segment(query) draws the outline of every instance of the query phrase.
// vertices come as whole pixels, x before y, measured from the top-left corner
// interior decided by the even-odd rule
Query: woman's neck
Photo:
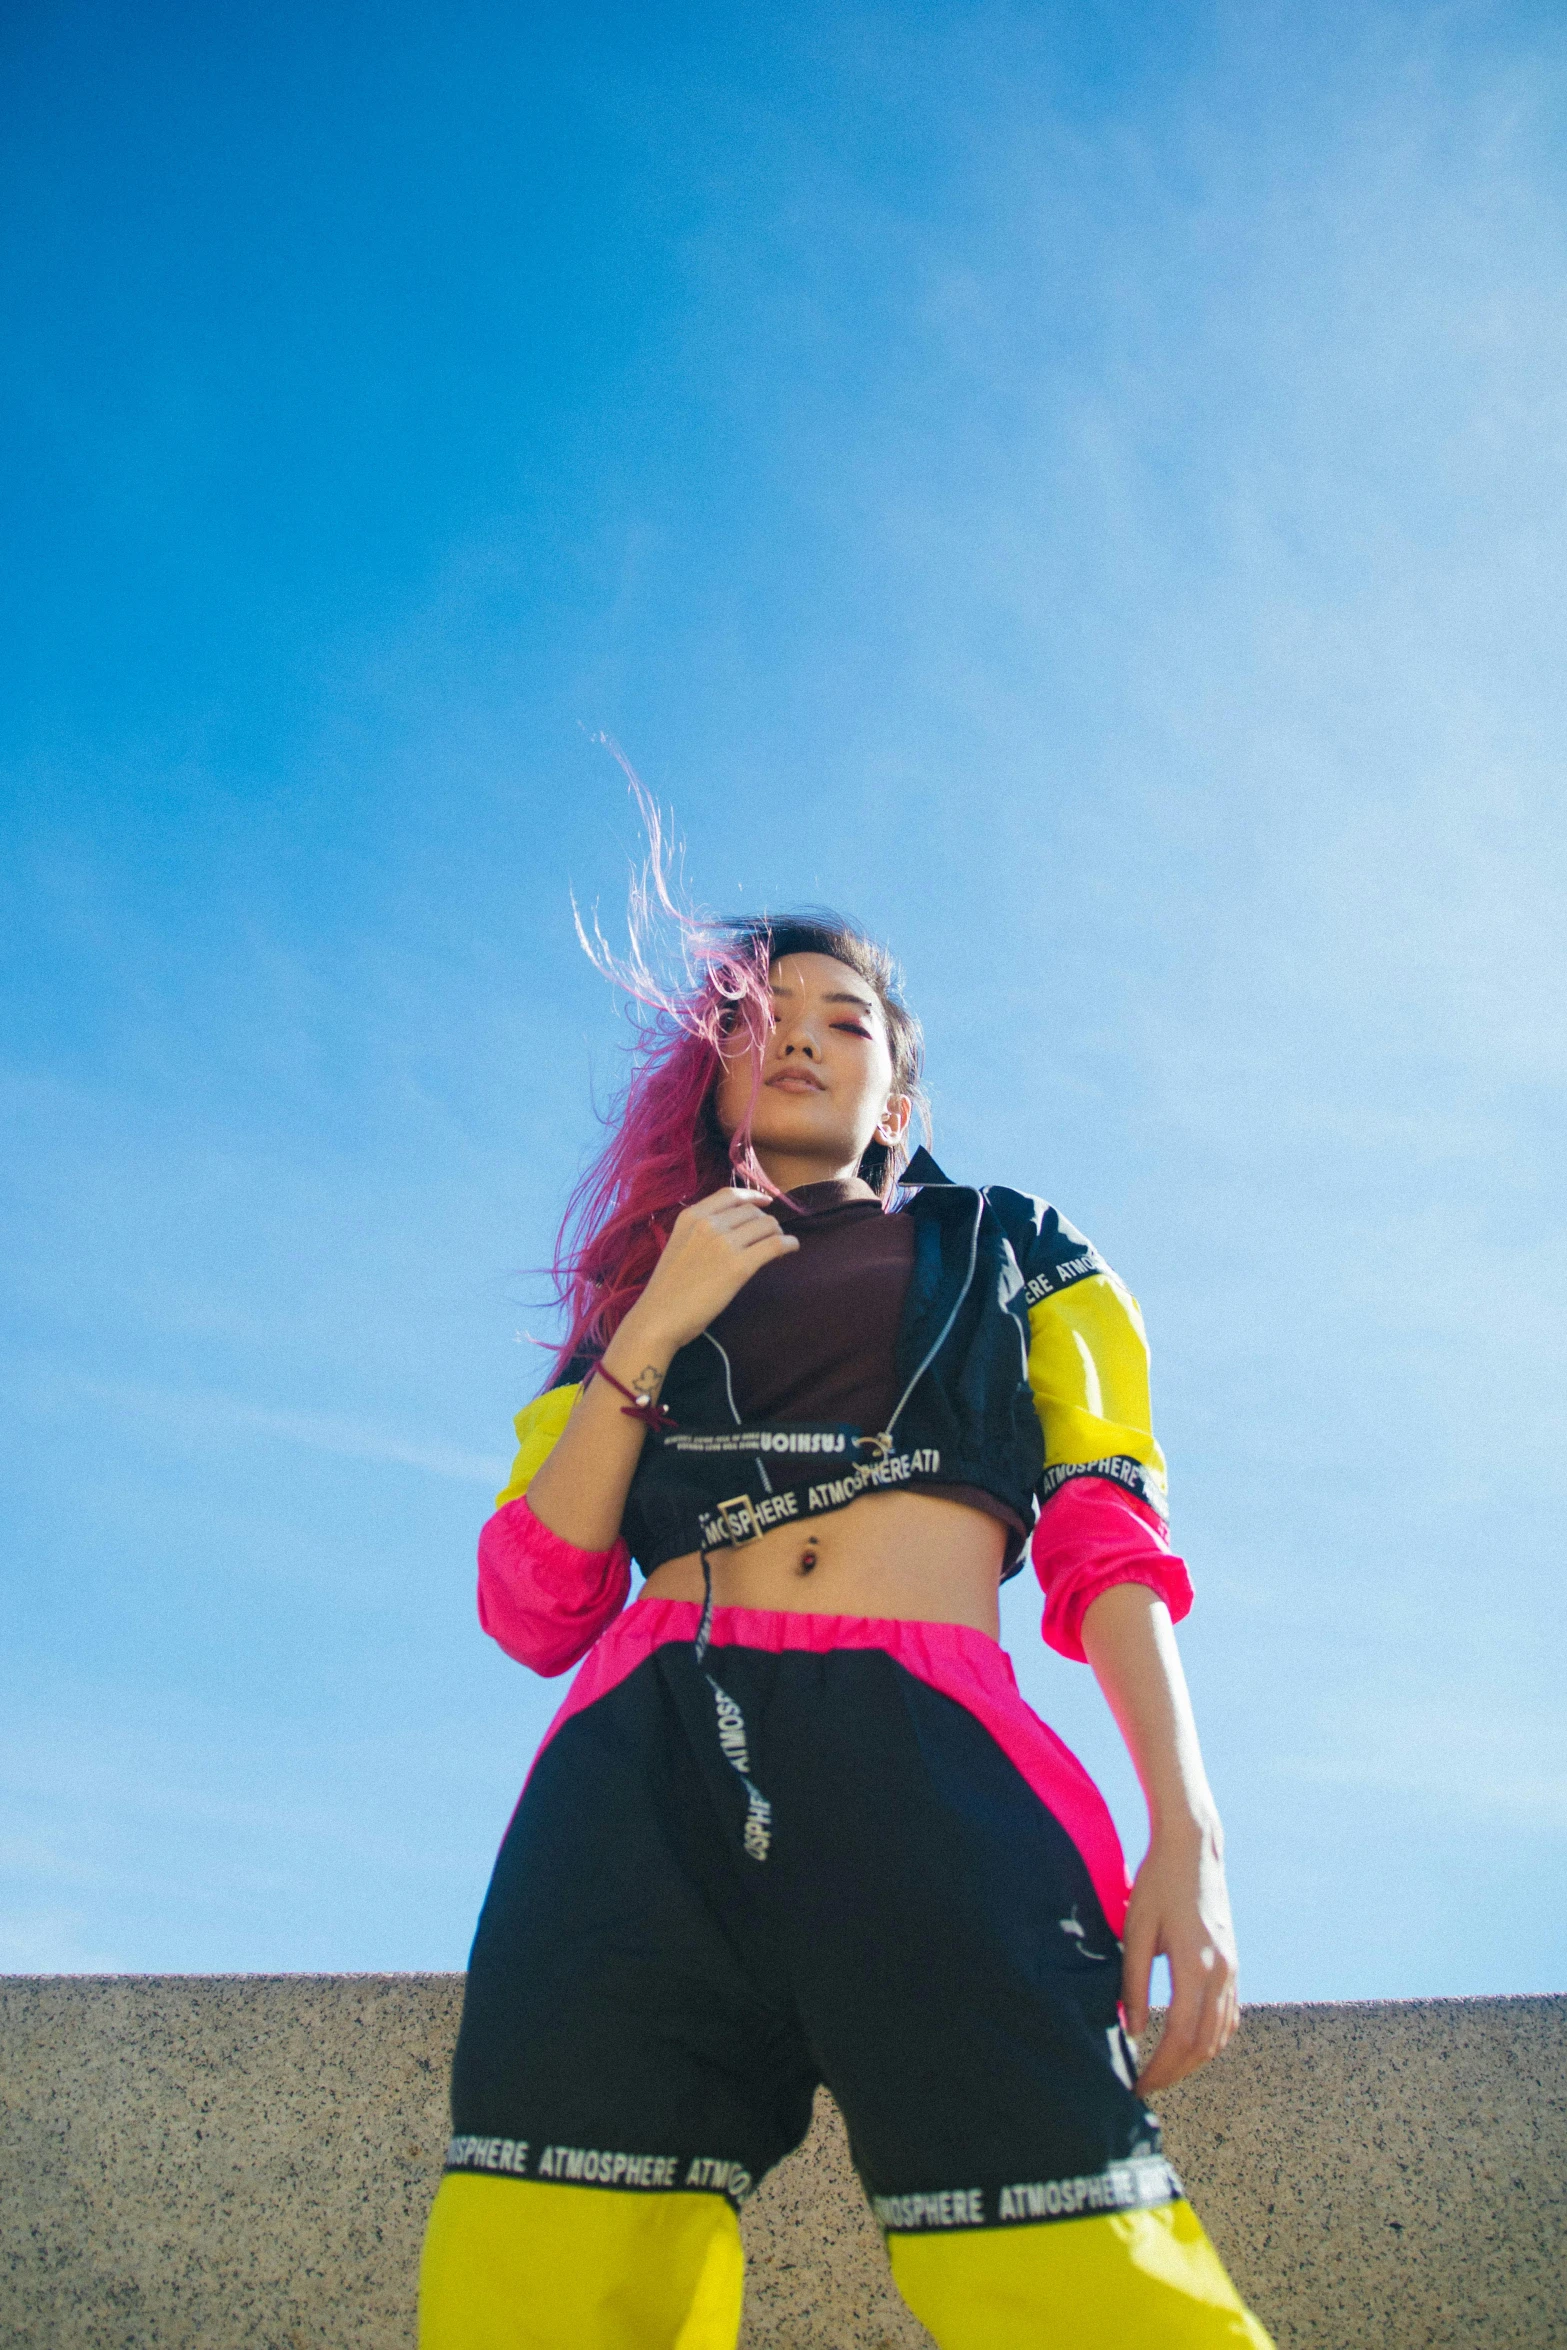
[[[853,1182],[859,1178],[858,1161],[842,1166],[822,1160],[771,1151],[755,1150],[755,1158],[770,1182],[786,1193],[829,1182]]]
[[[819,1215],[827,1211],[852,1206],[881,1206],[881,1201],[869,1184],[857,1176],[795,1185],[786,1196],[801,1213],[808,1217]],[[777,1216],[787,1218],[789,1211],[781,1200],[771,1203],[771,1212]]]

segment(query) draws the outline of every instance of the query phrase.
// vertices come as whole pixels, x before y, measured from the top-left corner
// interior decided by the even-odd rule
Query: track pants
[[[1106,1807],[1079,1764],[1019,1698],[1005,1652],[979,1632],[946,1626],[718,1609],[700,1641],[694,1605],[642,1600],[626,1611],[587,1658],[537,1760],[500,1852],[475,1941],[453,2074],[453,2136],[427,2235],[421,2284],[421,2350],[733,2350],[742,2306],[739,2210],[759,2179],[805,2136],[818,2083],[833,2091],[901,2293],[944,2350],[1208,2350],[1269,2342],[1237,2297],[1161,2151],[1157,2122],[1137,2096],[1118,2010],[1125,1869]]]

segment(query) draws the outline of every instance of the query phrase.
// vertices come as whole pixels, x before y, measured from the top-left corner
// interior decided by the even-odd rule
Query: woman
[[[921,1048],[885,953],[835,918],[736,924],[679,1016],[646,1032],[618,1131],[576,1198],[578,1245],[565,1264],[572,1327],[552,1384],[517,1420],[520,1454],[480,1545],[480,1620],[510,1654],[546,1674],[585,1659],[532,1771],[500,1852],[473,1950],[453,2079],[454,2134],[425,2245],[423,2350],[730,2350],[741,2308],[740,2204],[805,2133],[818,2083],[834,2092],[902,2294],[944,2350],[1265,2343],[1183,2198],[1141,2094],[1207,2063],[1236,2030],[1235,1961],[1219,1834],[1171,1627],[1191,1603],[1184,1565],[1167,1549],[1138,1308],[1089,1244],[1037,1198],[950,1184],[923,1149],[907,1159]],[[1092,1665],[1126,1738],[1151,1810],[1150,1846],[1131,1891],[1109,1812],[1083,1769],[1020,1699],[999,1637],[998,1590],[1030,1541],[1051,1645]],[[1133,2057],[1157,1952],[1172,1966],[1171,2017],[1139,2083]],[[627,1608],[633,1554],[646,1580]]]

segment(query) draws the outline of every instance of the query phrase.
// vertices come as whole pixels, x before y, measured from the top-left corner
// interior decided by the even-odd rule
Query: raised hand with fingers
[[[650,1424],[658,1424],[656,1402],[673,1355],[709,1325],[762,1267],[800,1246],[766,1210],[767,1193],[727,1186],[680,1211],[651,1278],[612,1336],[601,1361],[608,1380],[584,1383],[567,1427],[529,1486],[529,1507],[553,1533],[588,1551],[606,1550],[619,1532],[626,1496]],[[634,1410],[621,1404],[624,1393],[636,1399]]]
[[[727,1186],[684,1209],[676,1219],[658,1263],[641,1296],[616,1335],[616,1348],[631,1326],[644,1344],[655,1340],[673,1352],[703,1331],[762,1266],[799,1248],[799,1239],[783,1232],[775,1216],[765,1211],[766,1192]]]

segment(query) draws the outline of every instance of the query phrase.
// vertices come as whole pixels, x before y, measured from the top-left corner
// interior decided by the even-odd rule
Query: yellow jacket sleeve
[[[525,1494],[531,1482],[560,1437],[581,1389],[580,1382],[553,1387],[516,1415],[514,1425],[519,1447],[508,1483],[495,1499],[497,1508]]]
[[[1095,1256],[1095,1269],[1039,1297],[1029,1307],[1028,1379],[1045,1442],[1045,1470],[1040,1493],[1046,1499],[1073,1476],[1102,1474],[1136,1493],[1163,1517],[1167,1514],[1166,1467],[1151,1426],[1147,1340],[1138,1304],[1116,1276]]]

